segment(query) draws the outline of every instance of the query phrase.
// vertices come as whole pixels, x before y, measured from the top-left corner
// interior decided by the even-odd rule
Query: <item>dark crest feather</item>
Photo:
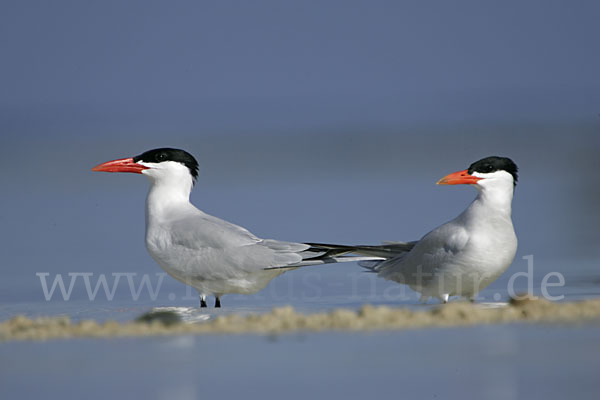
[[[143,162],[158,163],[166,161],[171,161],[178,162],[184,165],[189,169],[194,181],[197,179],[198,173],[198,162],[193,156],[184,150],[171,148],[159,148],[157,149],[149,150],[133,158],[134,162],[143,161]]]
[[[491,156],[482,159],[471,164],[468,170],[468,173],[471,174],[475,172],[484,173],[491,173],[496,171],[503,170],[509,173],[513,176],[514,184],[516,185],[518,178],[518,168],[516,164],[509,158],[496,156]]]

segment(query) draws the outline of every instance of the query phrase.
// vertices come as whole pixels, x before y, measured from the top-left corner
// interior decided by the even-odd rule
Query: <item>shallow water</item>
[[[514,201],[514,221],[520,243],[516,261],[502,277],[481,293],[483,304],[506,302],[510,277],[528,268],[524,255],[535,257],[532,291],[539,296],[545,274],[560,273],[565,285],[549,287],[549,294],[564,302],[600,296],[600,176],[598,172],[600,81],[598,2],[533,2],[482,4],[475,2],[353,2],[348,0],[324,2],[194,2],[70,2],[64,7],[48,2],[1,2],[2,60],[0,106],[0,321],[16,315],[68,315],[74,320],[87,319],[128,321],[153,308],[174,307],[190,321],[230,312],[260,312],[288,304],[308,313],[342,307],[356,309],[366,303],[425,309],[414,293],[361,271],[356,264],[308,268],[285,274],[255,296],[224,296],[222,309],[198,309],[198,298],[167,276],[155,297],[144,288],[139,296],[128,287],[127,276],[138,286],[145,275],[156,288],[161,271],[144,250],[143,204],[148,182],[140,176],[91,173],[94,164],[164,146],[185,148],[200,161],[200,177],[191,199],[204,211],[248,228],[258,236],[280,240],[371,244],[384,240],[413,240],[462,211],[475,194],[470,188],[436,188],[436,180],[490,154],[512,157],[521,169]],[[380,398],[582,399],[599,397],[598,325],[572,327],[510,325],[388,333],[216,336],[0,343],[0,386],[3,398],[124,398],[171,399],[251,397],[278,398]],[[69,290],[69,273],[79,274],[68,300],[56,292],[47,300],[37,273],[46,273],[50,282],[61,273]],[[111,285],[115,274],[124,274],[112,295],[100,290],[92,301],[83,278],[93,287],[103,273]],[[527,292],[528,281],[519,276],[513,289]]]
[[[73,291],[69,300],[65,301],[58,285],[49,302],[43,298],[43,289],[35,297],[42,297],[39,301],[7,302],[0,306],[0,321],[18,314],[34,317],[39,316],[67,315],[74,321],[84,319],[128,321],[150,310],[167,308],[178,311],[186,321],[201,321],[211,316],[234,312],[242,314],[267,312],[273,307],[292,305],[296,310],[307,313],[342,308],[358,309],[365,304],[400,306],[416,309],[428,309],[440,303],[436,300],[431,300],[424,304],[420,302],[418,294],[396,283],[382,280],[373,274],[363,272],[353,263],[320,267],[311,267],[287,273],[276,279],[263,291],[251,296],[239,295],[227,295],[222,298],[223,309],[212,308],[212,299],[209,299],[209,308],[199,308],[199,301],[194,291],[190,290],[182,284],[165,275],[158,291],[156,282],[160,279],[155,276],[153,282],[156,298],[144,287],[138,298],[134,301],[127,280],[119,281],[113,298],[109,301],[101,286],[93,301],[89,299],[82,277],[76,278]],[[600,287],[593,279],[593,271],[587,272],[584,264],[579,271],[565,274],[565,286],[548,287],[546,293],[559,301],[576,301],[600,296]],[[490,305],[503,304],[509,299],[509,284],[512,274],[507,273],[479,294],[478,303]],[[519,294],[528,293],[530,283],[524,275],[514,279],[513,291]],[[531,285],[534,295],[543,296],[541,289],[544,274],[534,271]],[[521,260],[512,267],[512,273],[527,273],[527,260]],[[95,288],[97,277],[90,277],[91,287]],[[66,279],[65,283],[66,289],[70,281]],[[134,281],[135,285],[139,285],[139,281]]]
[[[273,336],[248,335],[238,336],[194,336],[130,339],[54,341],[50,343],[0,343],[0,383],[5,397],[77,397],[95,399],[130,396],[151,399],[179,399],[247,397],[249,392],[262,398],[303,399],[316,393],[327,398],[363,398],[376,397],[505,399],[528,398],[559,399],[569,398],[595,399],[600,388],[596,373],[600,367],[597,339],[600,334],[600,326],[562,327],[506,325],[365,334],[332,333]]]
[[[7,245],[3,260],[6,269],[0,282],[0,320],[19,314],[31,316],[65,314],[76,320],[81,318],[128,320],[154,307],[198,307],[198,301],[195,292],[166,275],[146,253],[143,243],[143,204],[147,183],[142,177],[105,174],[97,178],[105,186],[113,180],[126,193],[106,192],[87,184],[81,193],[48,192],[43,194],[47,208],[41,211],[35,204],[42,194],[41,187],[28,199],[7,198],[9,208],[35,210],[34,220],[20,220],[22,213],[4,214],[3,219],[16,228],[0,232],[0,237]],[[260,236],[288,240],[370,244],[385,240],[412,240],[461,211],[475,195],[471,188],[444,188],[412,178],[402,187],[391,187],[384,181],[277,183],[255,187],[250,183],[227,187],[222,186],[205,191],[200,181],[191,200],[207,211],[245,226]],[[592,236],[580,241],[574,234],[587,225],[571,226],[585,214],[594,214],[594,204],[587,208],[576,207],[577,198],[563,196],[564,188],[542,174],[522,178],[515,195],[513,217],[519,240],[519,249],[513,265],[497,281],[481,292],[479,302],[500,302],[508,300],[511,277],[515,294],[529,291],[542,296],[542,283],[546,275],[552,272],[546,294],[559,301],[578,300],[600,295],[600,268]],[[259,312],[288,304],[301,311],[308,312],[342,307],[355,309],[366,303],[422,307],[417,294],[405,287],[364,272],[356,263],[308,267],[286,273],[272,281],[263,291],[251,296],[231,295],[223,296],[223,310],[208,309],[201,312]],[[309,192],[318,192],[318,197],[295,200],[289,194]],[[57,287],[49,295],[56,277],[62,278],[66,295]],[[123,178],[132,178],[133,186],[124,188],[119,185]],[[106,278],[107,286],[96,286],[101,277]],[[406,193],[403,187],[416,187],[415,192]],[[357,193],[355,187],[365,187],[365,192]],[[561,286],[556,273],[565,279]],[[377,198],[368,193],[386,194]],[[399,203],[403,206],[393,213]]]
[[[135,393],[157,398],[240,395],[261,387],[264,397],[307,397],[301,389],[321,390],[326,395],[352,397],[406,393],[410,397],[462,397],[466,389],[482,398],[583,398],[599,388],[592,371],[597,370],[597,325],[571,327],[510,325],[376,334],[305,334],[276,337],[248,336],[52,341],[45,343],[7,343],[0,345],[0,382],[7,395],[48,393],[97,398]],[[251,296],[224,295],[222,309],[199,309],[197,296],[180,283],[165,275],[144,250],[143,204],[148,182],[139,176],[90,173],[87,155],[56,180],[56,171],[44,171],[34,186],[27,176],[12,182],[14,196],[4,197],[1,221],[12,229],[0,230],[0,240],[3,244],[3,278],[0,282],[0,320],[15,316],[69,315],[75,321],[82,319],[129,321],[153,308],[173,307],[188,320],[200,321],[224,313],[256,313],[287,304],[304,313],[343,308],[357,309],[365,303],[427,309],[437,303],[421,304],[416,293],[367,273],[354,263],[306,268],[281,275],[261,292]],[[268,174],[266,180],[247,172],[242,179],[232,178],[233,172],[200,179],[191,199],[207,212],[247,227],[259,236],[285,240],[368,244],[386,240],[413,240],[462,211],[475,194],[471,188],[438,188],[433,183],[443,174],[465,167],[464,163],[437,158],[437,164],[417,172],[409,165],[398,174],[371,169],[349,178],[352,168],[313,180],[311,176],[289,180],[290,167],[270,176],[264,166],[256,174]],[[528,256],[533,255],[532,293],[539,295],[545,274],[556,272],[564,276],[564,285],[549,287],[547,292],[561,302],[600,297],[600,276],[597,241],[597,193],[588,189],[598,180],[593,169],[578,169],[578,163],[557,166],[525,157],[526,149],[514,156],[523,170],[513,204],[515,226],[519,240],[519,250],[511,268],[480,294],[480,302],[498,304],[508,300],[511,275],[528,272]],[[72,272],[78,274],[68,301],[59,289],[46,301],[39,274],[46,274],[48,288],[59,273],[68,291]],[[111,297],[101,287],[92,301],[84,283],[87,276],[93,290],[103,273],[111,290],[117,274],[123,274]],[[514,282],[515,293],[529,291],[529,281],[521,275]],[[162,276],[162,284],[153,297],[146,286],[136,295],[145,275],[155,290]],[[96,154],[100,163],[107,154]],[[127,277],[133,281],[133,294]],[[318,166],[311,173],[322,173]]]

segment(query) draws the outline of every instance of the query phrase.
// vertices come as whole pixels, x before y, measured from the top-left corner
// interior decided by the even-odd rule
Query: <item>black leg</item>
[[[220,298],[217,295],[215,298],[215,308],[220,308],[221,306]]]
[[[207,306],[206,300],[206,296],[202,295],[200,297],[200,307],[202,308],[206,308]]]

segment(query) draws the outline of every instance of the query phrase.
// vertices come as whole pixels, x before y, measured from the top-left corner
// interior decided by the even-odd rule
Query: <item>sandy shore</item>
[[[0,341],[21,340],[44,340],[60,338],[145,336],[160,335],[203,334],[239,334],[246,333],[273,334],[302,331],[311,332],[336,330],[341,331],[360,331],[399,330],[430,327],[440,327],[523,322],[575,323],[596,320],[600,320],[600,299],[566,303],[554,303],[540,299],[515,301],[507,306],[496,308],[487,308],[480,305],[468,303],[450,303],[425,311],[414,311],[406,309],[383,306],[376,307],[365,305],[357,311],[345,309],[339,309],[325,313],[305,314],[299,313],[289,306],[274,309],[268,313],[243,316],[235,314],[220,316],[202,323],[180,323],[169,317],[166,324],[158,320],[150,322],[135,321],[121,324],[114,321],[99,323],[93,320],[84,320],[73,324],[68,317],[46,317],[30,319],[21,315],[0,323]]]

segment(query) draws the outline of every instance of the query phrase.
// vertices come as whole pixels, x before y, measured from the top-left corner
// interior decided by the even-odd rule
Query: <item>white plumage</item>
[[[517,248],[517,240],[511,217],[511,207],[516,175],[516,165],[514,175],[504,170],[495,170],[491,172],[478,172],[474,170],[468,175],[479,178],[475,183],[468,182],[478,190],[478,195],[465,211],[451,221],[431,231],[418,241],[410,251],[400,253],[373,266],[373,270],[386,279],[409,285],[412,289],[421,293],[423,301],[432,296],[446,302],[450,296],[456,295],[471,298],[501,275],[511,264],[515,256]]]
[[[351,250],[358,254],[384,257],[385,261],[373,261],[361,262],[362,266],[376,273],[383,278],[405,284],[421,294],[421,298],[424,302],[432,296],[446,303],[451,295],[471,298],[499,277],[511,264],[515,256],[517,248],[517,239],[511,219],[511,205],[517,177],[517,167],[510,159],[501,157],[487,157],[472,164],[469,169],[451,174],[440,180],[438,184],[468,184],[475,187],[478,192],[477,196],[464,212],[454,219],[436,228],[417,241],[406,243],[390,243],[379,246],[353,246]],[[329,249],[338,249],[338,245],[329,245]]]
[[[202,212],[189,202],[189,198],[197,171],[197,162],[190,154],[182,150],[164,148],[148,151],[137,157],[110,161],[95,167],[95,171],[140,173],[148,177],[151,183],[146,202],[146,246],[153,259],[172,277],[197,289],[201,298],[201,303],[204,307],[206,296],[211,294],[216,297],[216,306],[220,306],[219,297],[228,293],[251,294],[263,289],[272,279],[286,271],[301,266],[350,261],[371,260],[382,260],[377,257],[347,256],[348,250],[330,250],[302,243],[294,243],[260,238],[241,227]]]
[[[516,253],[517,241],[511,218],[511,203],[513,192],[512,176],[504,171],[498,171],[495,177],[488,177],[476,185],[479,191],[478,196],[465,211],[453,220],[435,229],[426,235],[408,252],[380,263],[375,269],[381,277],[407,284],[413,289],[421,293],[424,298],[436,297],[443,301],[454,295],[472,297],[499,277],[511,264]]]

